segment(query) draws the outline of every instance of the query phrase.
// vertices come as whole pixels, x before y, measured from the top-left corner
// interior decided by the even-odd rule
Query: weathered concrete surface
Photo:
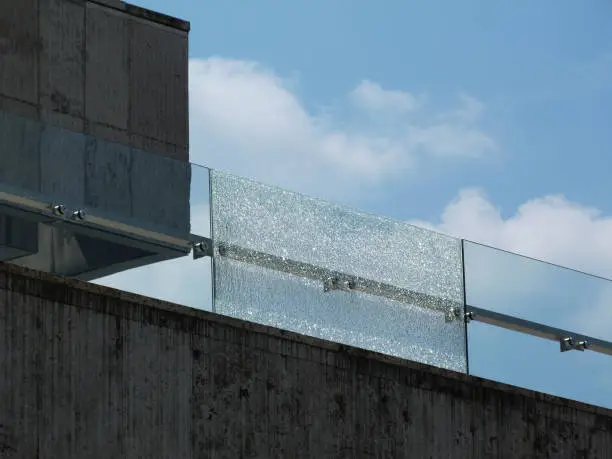
[[[0,5],[0,110],[114,141],[184,161],[188,161],[188,23],[115,0],[1,0]]]
[[[612,458],[612,411],[346,347],[100,287],[1,265],[0,277],[0,457],[23,458],[319,458]]]

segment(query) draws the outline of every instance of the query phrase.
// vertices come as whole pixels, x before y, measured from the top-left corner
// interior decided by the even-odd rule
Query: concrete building
[[[185,254],[188,250],[190,167],[188,163],[188,23],[114,0],[2,0],[0,7],[0,257],[27,266],[81,278],[95,278],[131,267]],[[150,185],[163,182],[164,187]]]

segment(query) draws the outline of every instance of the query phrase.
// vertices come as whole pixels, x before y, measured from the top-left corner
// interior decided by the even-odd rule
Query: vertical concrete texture
[[[190,232],[190,196],[191,176],[188,154],[188,23],[116,0],[0,0],[0,189],[21,197],[25,196],[50,205],[62,204],[71,210],[83,209],[89,214],[187,240]]]
[[[188,161],[188,23],[115,0],[1,0],[0,5],[0,110],[75,131],[90,134],[104,140],[120,142],[127,146],[142,149],[184,161]]]
[[[612,411],[326,342],[105,288],[0,264],[0,457],[7,458],[343,458],[612,458]]]

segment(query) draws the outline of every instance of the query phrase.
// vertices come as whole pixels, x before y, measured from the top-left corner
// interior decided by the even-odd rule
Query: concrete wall
[[[0,457],[7,458],[302,458],[612,458],[612,411],[379,355],[91,285],[0,264]]]
[[[0,5],[0,110],[98,137],[185,161],[188,157],[188,23],[114,0],[1,0]]]
[[[0,192],[9,193],[10,199],[0,198],[0,219],[7,220],[0,238],[0,258],[9,259],[20,254],[33,254],[20,260],[26,266],[43,268],[66,274],[87,273],[92,264],[84,253],[93,254],[99,268],[108,271],[122,269],[122,262],[144,263],[158,256],[162,248],[149,249],[151,256],[128,261],[118,256],[98,256],[102,244],[73,243],[76,236],[56,230],[57,226],[42,228],[36,225],[50,216],[35,217],[32,213],[16,217],[3,214],[25,197],[36,202],[36,210],[48,215],[53,205],[64,205],[69,211],[84,210],[89,217],[100,218],[184,240],[189,239],[191,170],[188,161],[188,23],[115,0],[0,0]],[[17,226],[32,228],[33,238],[27,241],[10,236],[8,230]],[[124,238],[121,247],[133,242]],[[120,247],[115,253],[124,254]]]

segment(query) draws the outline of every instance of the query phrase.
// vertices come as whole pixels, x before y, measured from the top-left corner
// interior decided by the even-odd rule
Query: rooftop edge
[[[95,3],[124,12],[130,15],[163,25],[186,32],[190,32],[190,22],[161,13],[138,6],[124,2],[120,0],[87,0],[91,2]]]
[[[44,297],[57,287],[61,289],[68,288],[88,294],[99,295],[171,313],[271,336],[321,348],[351,358],[362,359],[381,364],[402,367],[427,374],[431,377],[447,380],[447,385],[453,385],[452,381],[465,384],[475,384],[487,389],[555,405],[561,408],[568,408],[612,418],[612,409],[508,384],[400,358],[296,333],[221,315],[206,311],[128,292],[92,283],[0,262],[0,275],[20,277],[27,281],[37,281],[48,285],[32,295]],[[0,276],[0,289],[11,290],[10,283]],[[50,290],[50,284],[56,284]],[[81,308],[81,304],[72,304]]]

